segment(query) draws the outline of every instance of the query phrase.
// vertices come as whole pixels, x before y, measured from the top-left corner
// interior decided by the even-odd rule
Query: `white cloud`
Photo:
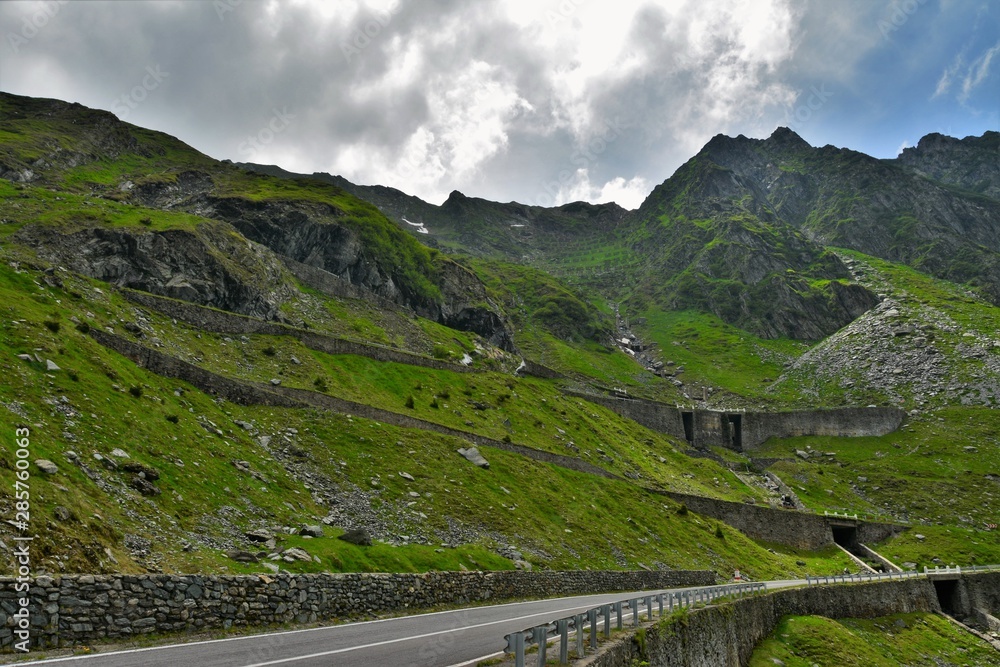
[[[1000,41],[998,43],[978,57],[970,66],[962,82],[962,88],[958,98],[963,104],[967,102],[973,91],[983,83],[989,76],[991,64],[993,60],[1000,52]]]
[[[989,77],[993,61],[1000,53],[1000,42],[985,51],[971,62],[967,64],[964,51],[955,56],[954,60],[943,72],[937,84],[931,100],[947,95],[955,84],[959,83],[959,91],[955,98],[963,105],[967,103],[973,92],[983,84]]]
[[[617,177],[604,184],[596,198],[598,202],[614,201],[626,209],[634,209],[638,207],[650,192],[651,186],[647,180],[639,175],[626,181],[623,177]]]
[[[944,95],[949,91],[954,77],[957,71],[958,67],[954,65],[944,70],[937,84],[935,91],[930,99],[935,99]]]
[[[171,77],[128,120],[174,134],[214,157],[243,159],[237,148],[280,108],[295,114],[295,122],[254,157],[301,172],[332,171],[357,182],[386,184],[436,202],[455,188],[474,196],[529,202],[614,199],[629,207],[718,133],[766,136],[818,88],[837,92],[829,108],[808,110],[814,119],[869,91],[856,86],[873,48],[885,47],[875,23],[882,9],[862,0],[832,4],[774,0],[510,0],[271,0],[235,3],[221,16],[213,3],[68,3],[15,54],[8,48],[2,56],[3,90],[22,94],[59,97],[102,108],[131,87],[146,65],[160,65]],[[961,94],[968,100],[994,80],[1000,43],[970,63],[956,59],[937,82],[940,96]],[[30,4],[0,3],[0,34],[17,31]]]
[[[462,70],[444,75],[436,75],[416,65],[412,75],[424,81],[424,92],[428,113],[427,120],[411,130],[397,150],[382,150],[369,145],[367,137],[341,147],[331,168],[349,178],[366,183],[389,183],[435,202],[443,201],[451,190],[474,175],[508,144],[508,127],[514,116],[532,111],[531,105],[521,97],[500,68],[481,61],[473,61]],[[380,81],[366,84],[364,94],[383,97],[384,84]],[[393,70],[389,70],[385,79],[397,78]],[[411,83],[404,80],[399,81],[404,85]]]

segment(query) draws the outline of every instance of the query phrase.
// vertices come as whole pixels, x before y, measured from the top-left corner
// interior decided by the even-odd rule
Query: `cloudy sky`
[[[813,145],[834,144],[889,158],[931,131],[960,137],[1000,129],[1000,3],[988,0],[308,0],[210,0],[163,2],[0,2],[0,89],[19,94],[58,98],[112,111],[128,122],[168,132],[215,158],[278,164],[297,172],[327,171],[360,183],[390,185],[439,204],[455,189],[471,196],[544,205],[576,200],[615,201],[631,209],[716,133],[766,138],[778,125],[789,125]]]

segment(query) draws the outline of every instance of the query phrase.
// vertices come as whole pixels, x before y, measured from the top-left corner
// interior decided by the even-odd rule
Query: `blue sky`
[[[961,137],[1000,129],[1000,3],[993,0],[523,0],[214,0],[203,2],[0,2],[0,89],[19,94],[59,98],[111,111],[129,122],[171,133],[215,158],[278,164],[295,172],[334,172],[358,183],[390,185],[438,204],[453,190],[490,199],[549,205],[575,200],[616,201],[631,209],[716,134],[764,137],[787,123],[813,145],[833,144],[888,158],[932,131]]]
[[[871,3],[882,6],[883,12],[874,12],[875,22],[863,21],[858,28],[876,31],[881,36],[855,65],[845,70],[846,78],[830,86],[833,95],[812,122],[801,125],[800,132],[811,144],[831,144],[853,148],[884,159],[895,156],[902,145],[915,145],[921,136],[933,132],[962,137],[1000,129],[1000,3],[990,2],[928,2]],[[796,72],[796,77],[808,77],[808,67]]]

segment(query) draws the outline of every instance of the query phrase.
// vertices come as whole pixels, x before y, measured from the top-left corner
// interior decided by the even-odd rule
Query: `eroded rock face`
[[[421,315],[450,327],[480,334],[492,344],[509,351],[514,349],[511,333],[500,308],[490,300],[482,283],[472,272],[447,259],[438,258],[436,284],[440,291],[440,298],[422,292],[403,274],[402,267],[380,265],[357,231],[343,221],[344,213],[330,205],[309,203],[255,202],[239,199],[212,199],[209,215],[229,221],[242,234],[279,254],[320,269],[408,308]]]
[[[980,137],[973,136],[960,139],[932,133],[921,138],[916,147],[905,148],[895,162],[924,176],[996,199],[1000,201],[1000,160],[997,155],[1000,148],[1000,132],[987,131]]]
[[[461,330],[474,332],[482,336],[492,345],[512,352],[515,348],[510,327],[501,313],[504,312],[487,295],[485,287],[476,275],[458,264],[445,260],[440,267],[440,285],[443,301],[436,319],[447,326]]]
[[[363,287],[382,297],[402,303],[417,301],[415,291],[402,284],[393,273],[393,267],[381,267],[372,258],[357,232],[337,220],[344,217],[342,212],[330,205],[296,202],[255,202],[243,199],[215,198],[209,202],[209,216],[227,221],[246,237],[267,247],[279,255],[287,256],[299,262],[322,269],[355,285]]]
[[[247,242],[226,225],[206,223],[193,230],[142,231],[136,229],[93,227],[66,232],[43,226],[26,226],[15,235],[16,240],[35,249],[41,257],[82,274],[117,285],[266,319],[278,319],[280,304],[292,294],[292,287],[286,282],[284,270],[279,261],[265,249]]]

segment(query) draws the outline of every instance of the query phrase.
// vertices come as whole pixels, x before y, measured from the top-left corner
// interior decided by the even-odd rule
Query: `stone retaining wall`
[[[161,376],[182,380],[209,394],[243,405],[269,405],[287,407],[314,407],[344,414],[349,414],[405,428],[417,428],[463,439],[476,445],[500,449],[573,470],[610,479],[621,479],[616,475],[581,459],[539,450],[523,445],[497,440],[391,411],[309,390],[238,381],[211,372],[151,348],[147,348],[115,334],[92,328],[88,334],[102,345],[125,356],[137,364]]]
[[[103,639],[124,638],[140,634],[186,632],[232,627],[314,622],[423,608],[443,604],[462,604],[489,601],[708,585],[715,583],[715,574],[709,571],[603,571],[539,572],[505,571],[497,572],[437,572],[422,574],[332,574],[211,576],[189,575],[83,575],[35,578],[30,587],[30,647],[39,648],[80,645]],[[18,608],[14,577],[1,577],[0,582],[0,648],[10,648],[15,641],[13,616]]]
[[[472,368],[396,349],[303,330],[275,322],[271,322],[132,290],[122,290],[123,296],[131,302],[187,323],[202,330],[217,333],[239,335],[255,334],[262,335],[288,336],[298,340],[311,349],[330,354],[346,354],[362,356],[378,361],[398,363],[460,373],[474,372]]]

